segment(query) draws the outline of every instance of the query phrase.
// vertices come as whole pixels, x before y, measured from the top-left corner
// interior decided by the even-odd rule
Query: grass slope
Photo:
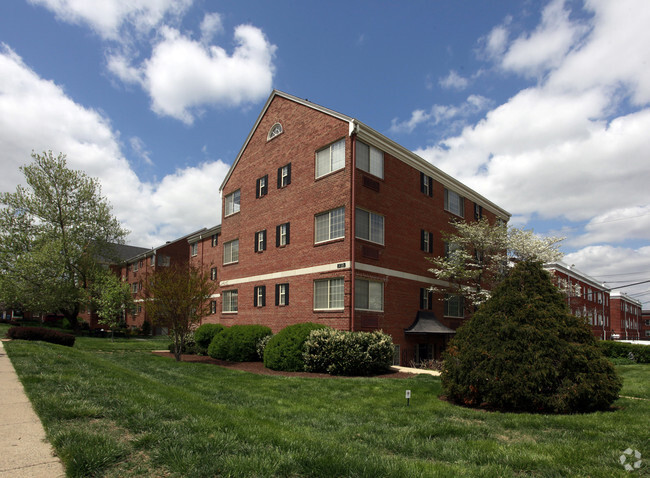
[[[69,476],[169,476],[198,477],[221,476],[380,476],[384,477],[467,476],[630,476],[619,463],[621,452],[630,446],[650,458],[650,365],[619,366],[625,383],[622,395],[646,399],[619,398],[616,411],[584,415],[556,416],[484,412],[456,407],[438,399],[441,389],[438,378],[423,376],[406,380],[372,379],[314,379],[259,376],[206,364],[177,362],[148,353],[167,342],[78,338],[74,349],[38,342],[11,341],[4,345]],[[634,474],[648,477],[647,463]],[[407,408],[404,391],[412,390],[411,404]]]

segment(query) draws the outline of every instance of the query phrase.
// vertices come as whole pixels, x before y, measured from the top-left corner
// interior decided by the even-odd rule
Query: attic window
[[[282,125],[279,123],[275,123],[271,128],[267,136],[267,141],[268,141],[281,134],[283,131]]]

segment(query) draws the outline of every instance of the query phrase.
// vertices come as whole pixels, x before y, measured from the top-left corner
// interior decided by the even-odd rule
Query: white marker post
[[[406,390],[406,392],[407,406],[409,406],[410,405],[411,391],[412,390]]]

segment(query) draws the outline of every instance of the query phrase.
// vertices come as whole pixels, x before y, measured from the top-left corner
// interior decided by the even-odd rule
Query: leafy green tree
[[[145,297],[144,308],[154,324],[168,328],[173,338],[174,354],[177,361],[181,361],[181,355],[187,339],[192,333],[196,325],[209,313],[210,297],[216,290],[215,282],[211,280],[209,274],[196,267],[186,264],[178,264],[167,267],[157,267],[150,282],[144,289]]]
[[[123,281],[108,269],[102,269],[93,279],[91,288],[92,298],[91,302],[97,314],[99,323],[108,327],[111,329],[111,338],[114,339],[114,331],[124,319],[125,311],[133,309],[134,304],[133,297],[128,283]]]
[[[437,292],[463,296],[465,305],[470,310],[486,301],[490,296],[491,291],[507,274],[509,263],[522,261],[553,262],[560,260],[563,254],[557,249],[563,238],[538,236],[532,231],[508,226],[504,223],[491,224],[486,218],[472,222],[457,221],[453,222],[456,232],[442,235],[446,245],[446,256],[426,258],[434,265],[429,270],[439,282],[431,289]]]
[[[525,261],[517,264],[508,276],[465,325],[459,328],[445,355],[442,382],[444,392],[451,401],[469,406],[511,411],[564,413],[585,412],[607,409],[617,398],[622,384],[612,364],[602,354],[588,326],[584,321],[571,315],[561,292],[552,284],[550,276],[540,263]]]
[[[0,193],[0,298],[5,304],[38,312],[57,312],[65,316],[74,328],[78,327],[77,314],[87,302],[91,280],[98,268],[98,260],[114,259],[116,243],[122,243],[127,232],[112,214],[110,204],[102,195],[98,180],[87,176],[84,172],[67,168],[65,154],[54,157],[51,151],[41,155],[32,153],[33,163],[20,168],[25,178],[26,186],[19,185],[14,193]]]

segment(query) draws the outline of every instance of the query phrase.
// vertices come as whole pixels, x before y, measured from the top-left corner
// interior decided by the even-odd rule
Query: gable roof
[[[267,100],[239,152],[220,186],[219,191],[223,190],[266,112],[275,97],[280,97],[336,118],[348,123],[350,136],[354,134],[361,140],[391,154],[396,158],[431,177],[440,183],[463,196],[488,208],[498,217],[507,221],[512,216],[509,212],[489,200],[416,154],[361,122],[351,117],[289,94],[274,89]]]

